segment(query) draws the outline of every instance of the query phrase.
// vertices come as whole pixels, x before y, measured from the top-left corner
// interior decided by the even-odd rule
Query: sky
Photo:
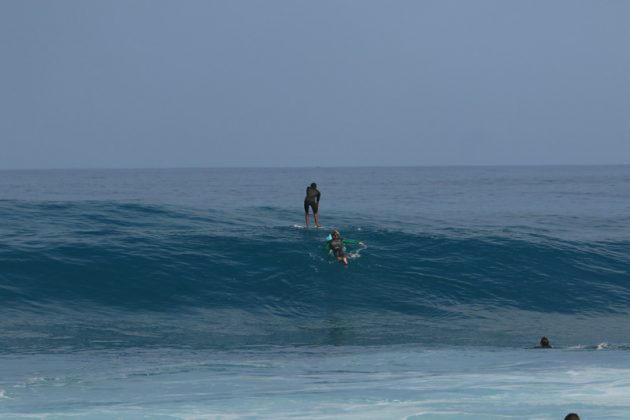
[[[78,0],[0,0],[0,169],[75,168],[477,165],[630,164],[630,2],[625,0],[455,0],[248,0],[132,0],[90,1]]]

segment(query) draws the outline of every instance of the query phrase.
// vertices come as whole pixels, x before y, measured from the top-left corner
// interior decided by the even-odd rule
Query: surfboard
[[[309,225],[308,227],[304,225],[296,224],[295,225],[294,223],[293,228],[300,229],[312,229],[310,228],[317,229],[326,229],[326,227],[319,225],[321,226]]]

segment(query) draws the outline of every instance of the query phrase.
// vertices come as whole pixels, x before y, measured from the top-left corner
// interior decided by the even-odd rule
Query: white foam
[[[351,259],[361,258],[359,257],[361,257],[360,253],[369,247],[365,244],[361,242],[361,243],[359,246],[359,248],[352,252],[348,253],[348,257]]]
[[[628,351],[557,350],[541,352],[534,350],[417,350],[407,347],[367,348],[333,348],[324,346],[305,349],[284,348],[238,351],[193,351],[153,350],[118,354],[110,352],[60,355],[25,356],[11,363],[11,374],[0,378],[2,386],[20,381],[36,367],[42,374],[30,377],[29,389],[11,388],[11,398],[0,388],[3,405],[13,404],[6,399],[21,401],[14,417],[53,411],[57,417],[137,418],[140,412],[148,417],[169,416],[183,418],[239,418],[250,417],[273,418],[421,418],[442,419],[460,417],[475,419],[498,418],[541,418],[538,414],[575,411],[596,413],[593,418],[625,418],[617,413],[630,411],[630,371],[627,367]],[[85,402],[68,410],[67,401],[78,396]],[[116,406],[104,408],[101,401],[118,401]],[[55,381],[48,378],[62,378],[63,387]]]
[[[306,226],[307,225],[294,224],[292,227],[296,229],[329,229],[326,227],[321,225],[319,226],[312,225]]]

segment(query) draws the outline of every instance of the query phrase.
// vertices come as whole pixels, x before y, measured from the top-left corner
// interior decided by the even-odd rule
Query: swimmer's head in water
[[[549,339],[546,337],[542,337],[540,341],[540,346],[544,348],[548,348],[552,347],[550,345]]]
[[[312,183],[310,186],[315,189],[317,188],[317,184],[316,183]]]

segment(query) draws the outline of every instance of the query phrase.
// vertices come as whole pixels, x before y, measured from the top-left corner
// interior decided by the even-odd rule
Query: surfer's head
[[[310,187],[313,188],[317,189],[315,188],[317,188],[317,184],[315,183],[311,183]]]
[[[540,347],[545,348],[551,348],[550,342],[548,338],[546,337],[542,337],[540,340]]]
[[[333,230],[331,233],[331,237],[334,239],[336,239],[340,238],[340,234],[338,230]]]
[[[580,416],[575,413],[570,413],[565,416],[564,420],[580,420]]]

